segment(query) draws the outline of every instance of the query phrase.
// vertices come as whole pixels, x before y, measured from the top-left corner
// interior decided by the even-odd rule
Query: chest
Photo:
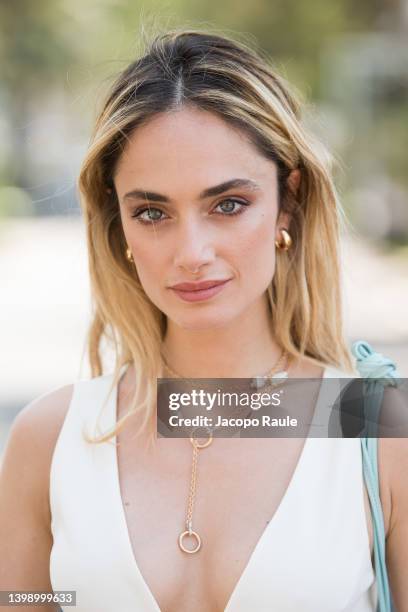
[[[311,491],[304,480],[310,472],[311,449],[307,448],[303,439],[217,439],[208,447],[199,451],[197,458],[195,495],[191,498],[192,447],[188,439],[159,439],[154,450],[147,451],[127,434],[120,436],[117,456],[121,495],[129,539],[135,562],[160,609],[168,611],[197,610],[201,612],[232,609],[237,596],[244,591],[252,573],[266,560],[278,555],[281,549],[293,551],[293,566],[285,571],[295,575],[307,543],[301,540],[314,537],[319,518],[309,519],[310,510],[320,502],[310,496],[319,495],[319,486],[325,487],[319,479],[310,482]],[[185,524],[189,499],[192,504],[192,527],[200,536],[203,545],[197,554],[186,554],[178,545],[179,534],[187,528]],[[333,509],[324,505],[318,509],[327,530],[327,537],[322,536],[320,542],[320,559],[314,561],[319,564],[327,553],[332,559]],[[368,501],[364,491],[364,529],[368,529],[371,546],[372,538]],[[347,531],[347,519],[338,529]],[[367,531],[361,534],[363,546]],[[342,511],[337,508],[339,518]]]

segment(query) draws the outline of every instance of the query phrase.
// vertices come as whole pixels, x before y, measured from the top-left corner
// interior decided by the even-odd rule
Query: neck
[[[282,350],[275,340],[271,327],[268,301],[265,297],[244,313],[227,324],[222,326],[203,329],[185,329],[168,320],[166,334],[163,341],[162,350],[164,357],[170,368],[185,378],[238,378],[251,377],[266,373],[277,361],[281,355]]]

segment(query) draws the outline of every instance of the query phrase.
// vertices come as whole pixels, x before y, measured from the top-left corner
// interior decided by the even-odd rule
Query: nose
[[[210,228],[206,227],[199,219],[189,218],[180,223],[177,235],[175,239],[175,245],[174,264],[176,268],[182,269],[192,274],[200,272],[203,267],[214,261],[214,240]]]

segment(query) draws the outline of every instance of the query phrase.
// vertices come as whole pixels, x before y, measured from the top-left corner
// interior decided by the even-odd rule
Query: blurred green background
[[[347,331],[350,341],[363,338],[396,359],[403,373],[408,376],[408,166],[408,0],[260,0],[244,1],[186,0],[133,2],[121,0],[0,0],[0,268],[3,302],[0,324],[3,341],[0,368],[8,373],[1,406],[10,415],[29,397],[77,378],[80,363],[89,316],[89,294],[83,232],[76,192],[77,175],[101,98],[116,74],[139,53],[142,32],[149,34],[175,27],[205,27],[255,43],[269,54],[275,66],[306,98],[305,120],[340,161],[334,177],[353,229],[343,238]]]

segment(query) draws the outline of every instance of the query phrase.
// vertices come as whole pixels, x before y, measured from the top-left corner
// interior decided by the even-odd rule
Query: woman
[[[352,358],[343,337],[339,277],[338,239],[341,210],[335,194],[326,153],[301,125],[299,105],[284,81],[273,72],[266,59],[243,44],[203,31],[173,31],[156,38],[143,56],[121,73],[105,100],[79,179],[87,231],[94,311],[88,344],[93,377],[51,392],[26,407],[16,419],[11,432],[2,472],[1,538],[7,566],[2,568],[1,589],[76,590],[76,608],[82,612],[147,611],[343,611],[364,612],[375,609],[375,580],[371,556],[373,544],[369,505],[361,470],[360,439],[313,438],[208,439],[197,449],[195,440],[156,438],[156,377],[247,378],[287,372],[288,377],[318,379],[356,375]],[[406,547],[408,542],[407,487],[397,476],[396,465],[408,467],[406,444],[383,438],[380,445],[380,479],[391,581],[398,610],[408,610]],[[117,350],[114,374],[103,374],[101,341],[109,338]],[[304,413],[315,415],[315,399]]]

